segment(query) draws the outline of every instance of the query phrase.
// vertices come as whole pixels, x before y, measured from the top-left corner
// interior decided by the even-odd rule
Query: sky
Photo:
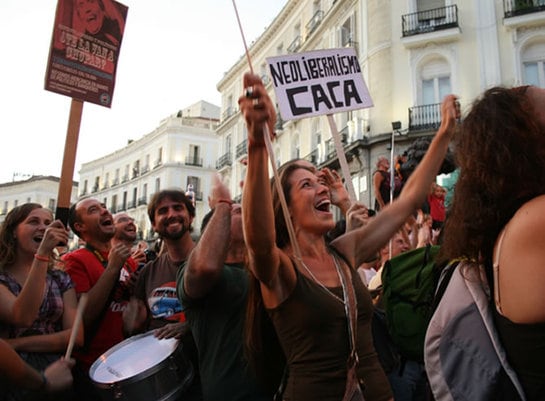
[[[232,0],[121,0],[129,9],[119,59],[112,107],[108,108],[89,103],[84,103],[75,164],[74,179],[78,181],[81,164],[99,158],[125,146],[129,139],[136,140],[153,131],[162,119],[194,103],[202,100],[221,106],[221,96],[215,87],[227,70],[244,55],[244,48]],[[0,92],[0,136],[2,140],[0,163],[0,184],[29,175],[47,175],[60,176],[61,171],[71,98],[44,90],[44,80],[57,0],[0,0]],[[258,38],[284,6],[287,0],[237,0],[236,4],[248,46]]]

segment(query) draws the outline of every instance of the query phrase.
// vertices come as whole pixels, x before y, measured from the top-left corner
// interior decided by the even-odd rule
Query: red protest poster
[[[58,0],[57,8],[45,80],[45,89],[83,101],[89,102],[104,106],[111,107],[115,81],[116,68],[128,10],[127,6],[113,0]]]

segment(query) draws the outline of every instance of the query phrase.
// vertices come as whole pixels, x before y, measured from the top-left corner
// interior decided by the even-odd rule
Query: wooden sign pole
[[[56,219],[61,220],[64,225],[67,226],[73,183],[73,179],[78,140],[83,108],[83,101],[72,99],[71,104],[68,126],[65,144],[62,168],[57,199],[57,205],[55,213]]]
[[[330,127],[331,133],[336,150],[338,159],[348,192],[351,202],[352,203],[358,200],[357,199],[350,172],[343,146],[341,137],[338,131],[333,115],[329,114],[328,113],[327,117]]]

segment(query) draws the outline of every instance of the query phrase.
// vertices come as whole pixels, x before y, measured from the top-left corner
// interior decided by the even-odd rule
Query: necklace
[[[344,300],[342,299],[334,293],[321,282],[315,276],[302,259],[302,258],[294,254],[294,257],[298,260],[315,283],[317,283],[324,291],[342,304],[345,304]],[[333,258],[337,274],[339,278],[342,287],[343,293],[343,298],[344,298],[345,289],[344,286],[340,271],[340,268],[336,259],[333,255]]]

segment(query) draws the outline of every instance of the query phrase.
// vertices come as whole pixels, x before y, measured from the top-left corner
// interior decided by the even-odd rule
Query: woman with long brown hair
[[[263,303],[271,317],[287,360],[288,376],[284,397],[285,401],[326,400],[337,401],[343,398],[347,381],[347,365],[350,349],[344,294],[353,287],[357,304],[357,333],[355,345],[359,359],[357,375],[364,383],[363,393],[367,401],[387,400],[392,398],[388,382],[374,350],[371,333],[372,305],[370,295],[354,270],[378,251],[422,203],[445,155],[459,113],[455,96],[448,96],[442,104],[443,122],[426,155],[407,183],[398,199],[386,207],[365,225],[333,240],[329,246],[324,235],[336,225],[330,210],[331,200],[328,186],[311,169],[289,162],[278,170],[300,254],[289,239],[284,217],[276,189],[269,186],[268,157],[264,139],[264,123],[271,129],[275,121],[275,109],[260,79],[247,73],[244,77],[245,95],[238,100],[248,128],[248,165],[243,193],[243,224],[251,271],[260,282]],[[342,286],[341,272],[348,268],[352,274],[346,285]]]
[[[543,367],[545,354],[545,235],[545,90],[530,86],[511,88],[496,87],[488,90],[475,102],[465,119],[456,141],[456,157],[460,172],[455,188],[453,201],[443,232],[444,238],[439,256],[446,261],[460,257],[467,259],[463,266],[471,272],[484,270],[486,278],[484,285],[491,290],[490,305],[495,326],[511,367],[515,370],[524,390],[527,400],[542,400],[545,393],[545,371]],[[519,399],[517,395],[504,390],[502,399]],[[505,386],[513,391],[513,386]]]
[[[54,267],[55,260],[54,249],[60,244],[66,244],[68,240],[68,232],[60,221],[53,221],[52,212],[35,203],[27,203],[10,210],[0,230],[0,336],[8,342],[21,356],[25,361],[38,370],[42,370],[55,360],[60,358],[67,347],[76,315],[77,301],[74,286],[68,274]],[[83,344],[83,330],[79,330],[75,345],[79,346]]]

